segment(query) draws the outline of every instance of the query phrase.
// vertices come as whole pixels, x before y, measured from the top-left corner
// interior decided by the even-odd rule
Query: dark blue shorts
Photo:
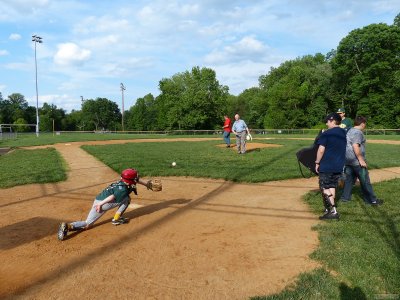
[[[319,173],[319,185],[320,189],[326,189],[333,188],[337,188],[339,178],[341,177],[341,173]]]

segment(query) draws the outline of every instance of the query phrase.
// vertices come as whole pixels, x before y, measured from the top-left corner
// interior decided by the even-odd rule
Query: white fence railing
[[[171,130],[149,131],[110,131],[57,131],[56,134],[71,133],[85,133],[108,134],[148,134],[171,135],[215,135],[222,134],[222,130]],[[252,134],[261,135],[280,135],[286,134],[309,135],[315,135],[319,133],[320,129],[250,129]],[[371,135],[400,135],[400,129],[366,129],[364,134]]]

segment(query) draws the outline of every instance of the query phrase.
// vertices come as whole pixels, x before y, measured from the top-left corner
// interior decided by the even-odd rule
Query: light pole
[[[38,103],[38,89],[37,70],[37,64],[36,47],[37,43],[43,43],[42,38],[36,35],[33,35],[32,38],[33,43],[34,41],[35,47],[35,66],[36,84],[36,136],[39,137],[39,120]]]
[[[122,94],[122,131],[124,131],[124,90],[126,90],[125,85],[124,87],[123,83],[121,83],[120,86]]]

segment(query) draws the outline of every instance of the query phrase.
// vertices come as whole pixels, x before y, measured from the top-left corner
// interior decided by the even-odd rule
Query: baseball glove
[[[157,192],[162,191],[162,183],[160,179],[151,179],[153,180],[149,180],[146,185],[148,190],[153,190],[151,191]]]
[[[246,140],[248,141],[252,141],[252,137],[250,133],[246,135]]]

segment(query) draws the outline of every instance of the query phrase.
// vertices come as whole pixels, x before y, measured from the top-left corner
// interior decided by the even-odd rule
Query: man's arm
[[[321,145],[319,145],[319,147],[317,151],[316,159],[315,164],[316,164],[315,169],[318,174],[319,172],[319,170],[320,162],[324,154],[325,150],[325,146]]]
[[[236,128],[236,122],[235,122],[232,127],[232,133],[235,135],[237,135]]]
[[[352,146],[357,159],[358,159],[359,162],[361,167],[363,167],[367,168],[367,164],[364,159],[361,152],[361,148],[359,144],[355,143]]]

